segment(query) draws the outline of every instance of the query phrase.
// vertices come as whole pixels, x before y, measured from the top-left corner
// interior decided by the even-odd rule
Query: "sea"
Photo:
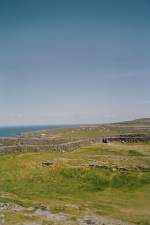
[[[40,126],[36,125],[34,126],[14,126],[0,127],[0,137],[15,137],[18,133],[23,132],[35,131],[48,129],[53,128],[60,128],[69,127],[66,125],[38,125]]]

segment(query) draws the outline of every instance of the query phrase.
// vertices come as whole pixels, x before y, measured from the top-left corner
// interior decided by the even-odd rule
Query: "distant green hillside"
[[[32,132],[27,132],[23,134],[23,136],[28,137],[46,138],[57,139],[74,139],[87,138],[104,137],[113,136],[132,133],[133,134],[146,134],[150,135],[150,118],[145,118],[141,119],[137,119],[132,121],[119,122],[119,123],[106,124],[100,125],[101,124],[93,125],[80,125],[77,127],[61,128],[44,130],[40,131]]]
[[[126,124],[131,125],[138,125],[136,126],[140,125],[141,127],[141,125],[146,126],[144,125],[149,126],[150,126],[150,118],[141,118],[137,119],[129,121],[120,122],[118,123],[113,123],[117,125],[117,124],[128,125]]]
[[[131,121],[130,122],[130,123],[137,124],[150,125],[150,118],[141,118],[143,119],[138,119]]]

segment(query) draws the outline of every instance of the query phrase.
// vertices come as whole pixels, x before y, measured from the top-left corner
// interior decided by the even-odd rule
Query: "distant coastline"
[[[0,137],[15,137],[18,133],[25,132],[35,131],[48,129],[55,128],[60,128],[67,127],[67,125],[31,125],[29,126],[6,126],[0,127]]]

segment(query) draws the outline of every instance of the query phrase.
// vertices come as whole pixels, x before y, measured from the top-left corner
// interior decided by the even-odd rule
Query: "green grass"
[[[89,210],[92,212],[107,215],[128,221],[135,222],[139,224],[146,224],[150,219],[150,172],[135,171],[131,171],[124,173],[117,171],[114,172],[108,169],[90,168],[86,166],[76,167],[68,167],[72,165],[78,166],[84,162],[96,160],[103,161],[109,161],[109,163],[118,164],[118,163],[122,164],[122,156],[125,161],[127,166],[134,163],[150,163],[143,156],[149,156],[150,145],[132,144],[116,144],[107,145],[103,144],[79,149],[75,151],[67,153],[25,153],[2,155],[0,157],[0,202],[11,201],[26,206],[32,206],[37,207],[41,204],[49,205],[53,212],[66,212],[76,216],[85,211]],[[54,160],[54,165],[51,167],[42,167],[40,163],[47,160]],[[7,218],[14,218],[15,214],[8,213]],[[72,208],[68,206],[69,204],[76,205],[78,208]],[[19,213],[15,215],[19,219]],[[117,159],[117,156],[121,158]],[[63,156],[64,160],[61,160]]]
[[[23,134],[23,136],[32,137],[40,137],[42,133],[44,133],[46,137],[58,139],[62,138],[66,139],[71,138],[96,138],[109,136],[113,136],[121,134],[130,134],[128,133],[137,134],[146,134],[150,135],[150,126],[149,119],[147,120],[140,120],[132,121],[121,123],[110,124],[100,125],[89,125],[74,127],[64,128],[50,129],[42,131],[28,132]]]

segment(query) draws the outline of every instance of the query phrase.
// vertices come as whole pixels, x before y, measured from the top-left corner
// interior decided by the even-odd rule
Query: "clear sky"
[[[0,0],[0,125],[51,124],[84,123],[98,123],[131,119],[142,117],[150,117],[150,0]]]

